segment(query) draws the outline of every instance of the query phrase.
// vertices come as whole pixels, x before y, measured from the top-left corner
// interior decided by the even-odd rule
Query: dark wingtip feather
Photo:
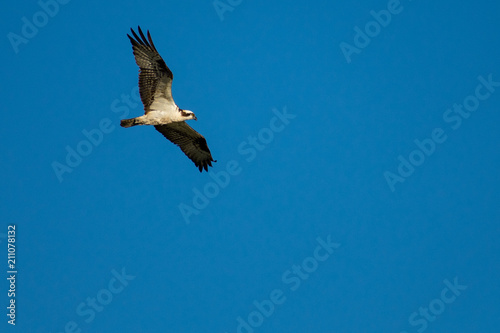
[[[150,47],[150,45],[141,28],[139,27],[138,26],[139,33],[141,37],[143,43],[148,46]],[[146,32],[149,34],[149,31]]]
[[[151,36],[149,30],[147,32],[147,36],[150,44],[153,49],[157,52],[158,52],[154,44]]]
[[[139,36],[131,27],[130,30],[131,32],[134,37],[134,38],[127,34],[127,35],[133,44],[136,45],[143,44],[147,46],[150,46],[142,31],[142,30],[139,25],[137,29],[139,33]]]
[[[135,31],[131,28],[130,27],[131,32],[135,39],[136,40],[137,40],[138,42],[139,38]]]

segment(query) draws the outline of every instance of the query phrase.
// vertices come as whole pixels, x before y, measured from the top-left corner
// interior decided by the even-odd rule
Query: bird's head
[[[186,118],[186,120],[188,120],[192,119],[197,120],[197,118],[193,111],[180,109],[182,116]]]

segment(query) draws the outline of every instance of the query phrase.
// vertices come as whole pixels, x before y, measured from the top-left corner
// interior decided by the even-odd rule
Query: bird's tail
[[[125,119],[121,120],[121,121],[120,125],[125,128],[131,127],[137,125],[139,125],[139,123],[136,118],[132,118],[130,119]]]

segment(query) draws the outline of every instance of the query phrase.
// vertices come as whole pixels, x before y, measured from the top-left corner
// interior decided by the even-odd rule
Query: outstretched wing
[[[214,162],[206,141],[204,137],[189,126],[186,122],[182,121],[183,122],[176,122],[164,125],[155,125],[155,128],[169,140],[181,148],[181,149],[194,163],[202,173],[202,170],[208,171],[208,166],[212,166],[212,162]]]
[[[150,106],[156,98],[165,98],[168,102],[173,103],[171,91],[172,82],[173,78],[173,74],[159,54],[154,45],[149,31],[147,31],[147,40],[140,27],[138,27],[139,37],[132,28],[131,31],[135,39],[127,34],[132,44],[133,52],[136,62],[140,69],[139,78],[139,88],[140,94],[146,113],[150,112]]]

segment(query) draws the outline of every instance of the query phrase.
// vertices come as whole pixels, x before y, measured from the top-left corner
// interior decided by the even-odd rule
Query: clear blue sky
[[[213,0],[97,2],[91,1],[6,2],[1,13],[3,81],[2,86],[0,227],[1,299],[0,332],[77,332],[263,332],[498,332],[500,321],[500,269],[498,260],[500,229],[500,130],[499,3],[483,0],[463,4],[452,1],[304,1],[220,0],[214,5]],[[119,119],[142,115],[143,109],[137,98],[137,69],[126,33],[138,25],[150,31],[157,48],[174,74],[173,93],[178,106],[195,111],[199,121],[189,123],[205,136],[216,162],[210,173],[201,173],[181,151],[151,127],[120,128]],[[16,326],[8,325],[7,225],[16,224]]]

